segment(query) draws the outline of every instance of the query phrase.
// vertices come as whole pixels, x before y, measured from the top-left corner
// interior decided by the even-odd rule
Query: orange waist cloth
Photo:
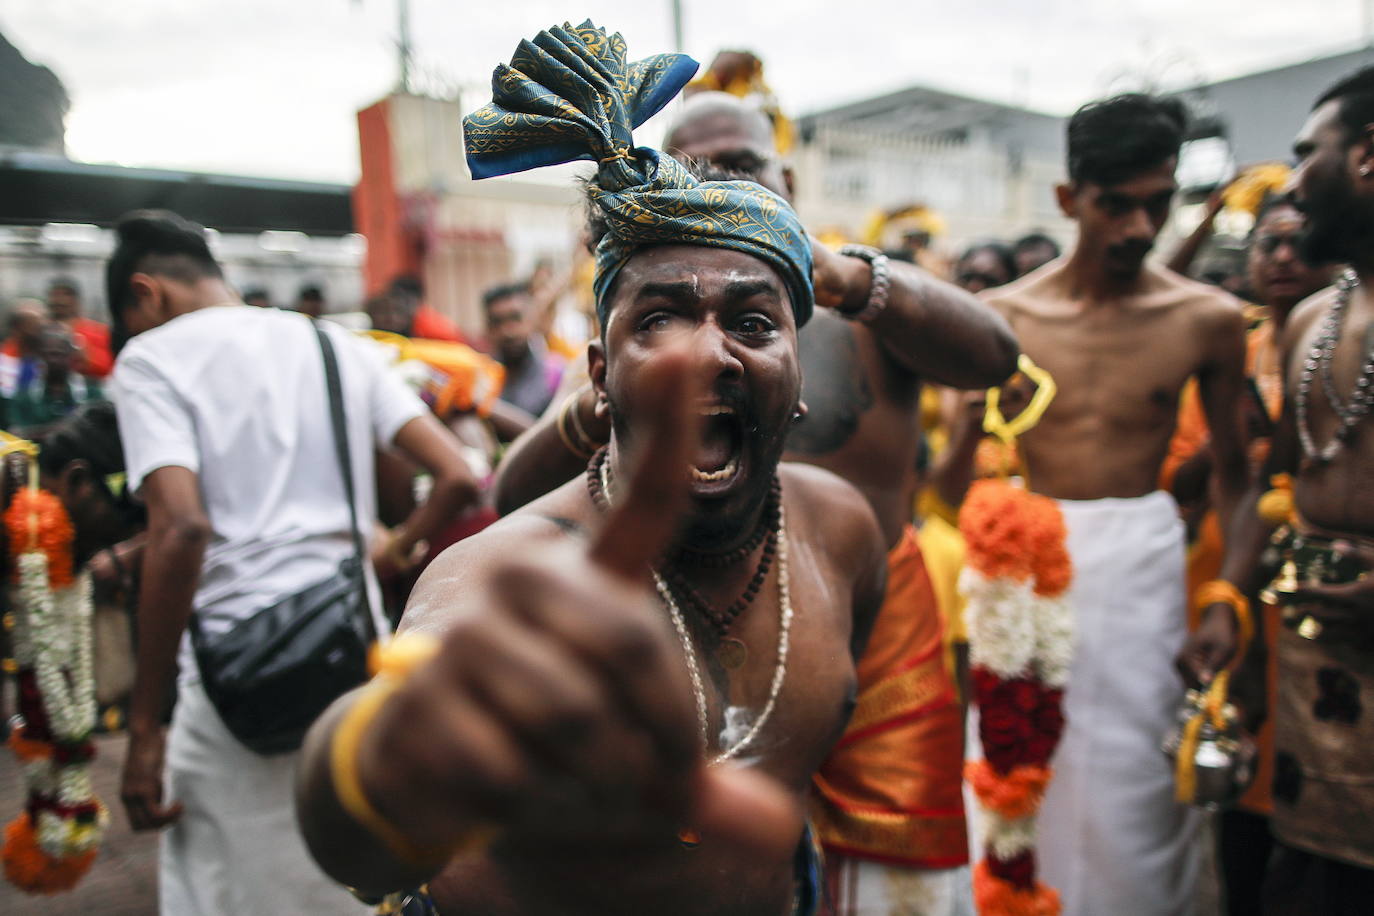
[[[812,819],[823,844],[845,855],[917,867],[944,868],[968,863],[968,847],[962,795],[963,736],[962,713],[942,653],[942,624],[937,601],[912,528],[908,527],[888,557],[889,576],[886,596],[863,657],[858,661],[858,703],[842,737],[813,779]]]

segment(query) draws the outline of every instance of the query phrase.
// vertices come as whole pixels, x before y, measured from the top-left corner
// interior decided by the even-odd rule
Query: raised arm
[[[1198,254],[1214,233],[1215,220],[1224,204],[1223,194],[1221,189],[1212,192],[1206,201],[1203,216],[1191,234],[1180,243],[1166,263],[1168,268],[1180,274],[1187,275]]]
[[[910,263],[889,261],[890,285],[887,306],[867,325],[888,356],[900,366],[931,381],[962,389],[986,388],[1000,384],[1015,372],[1019,347],[1007,321],[980,299]],[[853,311],[862,308],[872,288],[872,269],[862,258],[840,255],[813,241],[814,272],[817,306]]]
[[[502,515],[506,515],[561,485],[586,469],[591,449],[605,443],[610,435],[609,422],[595,414],[596,396],[588,380],[586,358],[584,354],[568,366],[555,397],[537,422],[510,445],[497,468],[494,490],[496,510]]]

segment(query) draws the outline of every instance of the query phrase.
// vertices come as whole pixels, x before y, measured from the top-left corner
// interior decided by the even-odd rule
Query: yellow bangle
[[[486,847],[494,832],[486,827],[475,828],[458,841],[442,848],[425,847],[415,843],[376,809],[366,796],[358,774],[358,750],[363,737],[383,705],[402,685],[405,679],[416,666],[433,655],[438,641],[418,635],[398,637],[388,646],[375,649],[372,661],[379,673],[360,693],[336,726],[330,742],[330,773],[335,793],[340,805],[356,822],[384,844],[401,862],[418,868],[437,869],[459,854]]]
[[[1199,610],[1204,610],[1209,606],[1216,603],[1226,604],[1232,608],[1237,618],[1242,653],[1249,644],[1254,634],[1254,624],[1249,601],[1234,584],[1224,580],[1211,580],[1199,586],[1194,595],[1194,607]]]

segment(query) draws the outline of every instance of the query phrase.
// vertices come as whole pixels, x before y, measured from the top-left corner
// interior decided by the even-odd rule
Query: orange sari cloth
[[[908,527],[888,557],[889,576],[887,595],[858,668],[858,702],[844,734],[813,779],[812,820],[823,845],[844,855],[915,867],[946,868],[968,863],[968,846],[962,794],[963,734],[962,714],[952,680],[944,664],[941,615],[913,528]]]

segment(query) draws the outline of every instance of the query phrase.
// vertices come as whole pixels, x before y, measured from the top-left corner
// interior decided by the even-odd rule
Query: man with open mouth
[[[971,911],[972,902],[962,795],[963,728],[955,681],[945,665],[942,615],[912,525],[912,494],[921,443],[920,394],[924,380],[960,388],[992,386],[1004,380],[1016,367],[1017,345],[1004,319],[977,298],[919,268],[866,249],[832,250],[811,239],[816,312],[799,334],[806,419],[790,428],[784,459],[820,466],[860,488],[878,518],[888,550],[888,593],[859,666],[856,705],[849,727],[814,778],[812,817],[826,854],[829,894],[836,916],[920,905],[919,916],[947,916]],[[790,172],[777,154],[770,121],[758,108],[724,92],[700,92],[688,98],[665,135],[664,147],[676,158],[730,177],[752,180],[787,201],[794,192]],[[498,470],[496,500],[507,512],[573,476],[610,431],[596,416],[591,385],[570,394],[513,445]]]
[[[882,531],[860,492],[827,471],[779,463],[787,431],[802,413],[797,331],[813,310],[810,243],[789,205],[754,182],[700,180],[665,154],[632,145],[631,128],[665,105],[696,69],[687,57],[666,54],[627,66],[623,39],[588,24],[542,31],[494,74],[494,102],[466,119],[467,158],[477,178],[583,158],[599,162],[587,196],[608,230],[597,249],[596,296],[603,334],[588,353],[598,412],[611,425],[610,444],[594,453],[585,473],[438,558],[418,584],[378,681],[337,703],[312,730],[298,798],[304,833],[324,870],[369,899],[409,887],[408,904],[455,914],[701,914],[747,916],[815,913],[820,892],[819,865],[800,813],[813,773],[846,725],[855,690],[855,664],[883,596],[886,565]]]

